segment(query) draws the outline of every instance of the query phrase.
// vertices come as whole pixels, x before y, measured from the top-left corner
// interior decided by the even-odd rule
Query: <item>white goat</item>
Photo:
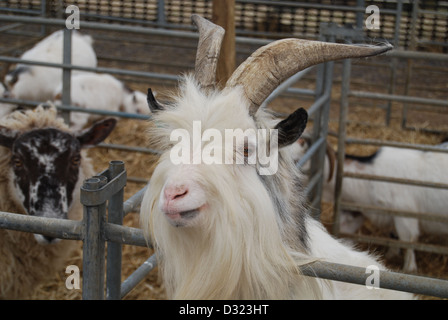
[[[15,69],[8,73],[5,78],[5,83],[9,89],[11,98],[44,102],[53,98],[54,91],[62,81],[62,68],[57,68],[18,64]],[[59,30],[50,35],[42,40],[29,50],[22,54],[21,59],[55,63],[62,63],[63,55],[63,30]],[[72,35],[72,52],[71,61],[73,65],[92,67],[97,67],[97,60],[95,52],[92,46],[93,41],[91,37],[87,35],[83,35],[73,30]],[[74,70],[71,73],[76,74],[82,72]]]
[[[82,149],[97,144],[106,138],[115,126],[115,119],[106,119],[81,132],[72,132],[57,115],[56,108],[47,108],[39,107],[34,110],[17,111],[0,119],[0,211],[44,217],[79,220],[82,215],[82,206],[79,200],[80,188],[83,180],[95,174],[91,161]],[[4,229],[0,229],[0,299],[26,299],[30,297],[38,284],[51,277],[66,266],[66,260],[78,245],[75,241],[57,239],[43,235]]]
[[[359,179],[343,178],[341,201],[380,207],[395,210],[403,210],[417,213],[448,214],[448,190],[441,189]],[[446,183],[446,173],[448,169],[448,154],[444,153],[424,151],[391,147],[382,147],[373,155],[366,157],[345,156],[344,165],[344,171],[348,172],[432,182],[439,183]],[[410,218],[380,214],[372,210],[363,210],[362,214],[374,224],[380,227],[389,227],[393,225],[400,241],[416,242],[421,233],[444,235],[448,235],[448,223],[436,222],[430,220]],[[329,174],[330,163],[327,159],[323,175],[327,177],[323,192],[323,200],[327,202],[333,202],[334,197],[335,177]],[[404,269],[408,271],[417,271],[417,266],[414,251],[406,248],[404,259]],[[326,158],[335,158],[330,152]]]
[[[298,267],[316,259],[365,267],[372,265],[385,269],[377,260],[365,253],[357,251],[330,236],[319,222],[307,215],[301,192],[301,177],[286,147],[298,139],[306,125],[307,113],[301,108],[281,122],[275,121],[268,112],[259,106],[278,84],[298,70],[327,60],[378,54],[388,48],[370,48],[292,39],[280,40],[259,49],[235,71],[222,91],[213,90],[214,79],[221,38],[210,34],[217,33],[222,36],[222,29],[195,15],[193,19],[199,28],[200,35],[195,77],[184,77],[180,94],[171,106],[160,105],[148,91],[148,100],[156,125],[148,134],[163,152],[143,199],[140,214],[142,227],[146,235],[151,237],[157,253],[164,282],[169,297],[177,299],[276,299],[309,298],[341,299],[410,298],[411,294],[386,290],[370,290],[362,286],[301,276]],[[278,150],[270,143],[271,136],[261,134],[255,138],[250,134],[234,143],[215,138],[229,130],[256,132],[269,132],[274,127],[278,132]],[[269,147],[274,160],[278,154],[278,172],[269,171],[258,156]],[[193,135],[193,147],[185,158],[185,163],[175,164],[174,160],[179,151],[179,146],[189,146]],[[182,139],[177,145],[172,145],[177,133]],[[198,135],[212,133],[214,137],[206,136],[197,142]],[[241,159],[243,164],[235,164],[235,159]],[[190,164],[199,158],[203,163]],[[210,157],[217,162],[209,164]],[[202,129],[196,129],[199,122]],[[250,164],[255,157],[256,163]]]
[[[147,106],[146,95],[139,91],[133,91],[125,86],[121,81],[108,74],[84,73],[71,76],[71,104],[75,106],[87,109],[94,109],[112,111],[116,112],[121,111],[131,113],[148,114],[149,110]],[[70,120],[72,129],[78,130],[84,127],[87,123],[89,119],[95,119],[100,117],[92,114],[77,112],[72,112]],[[62,95],[62,85],[61,83],[55,91],[53,96],[56,104]]]

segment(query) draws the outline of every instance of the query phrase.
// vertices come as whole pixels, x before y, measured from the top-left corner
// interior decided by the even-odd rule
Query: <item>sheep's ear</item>
[[[3,146],[11,149],[14,142],[19,135],[19,132],[15,130],[12,130],[8,128],[1,126],[0,127],[0,146]]]
[[[80,141],[81,147],[92,147],[103,141],[103,140],[107,138],[114,128],[116,124],[117,120],[113,118],[108,118],[101,121],[96,122],[93,126],[82,131],[76,135],[77,139]]]
[[[147,99],[147,101],[150,111],[154,113],[161,110],[164,110],[164,107],[160,104],[156,100],[152,91],[151,88],[148,88]]]
[[[285,119],[279,122],[275,127],[278,131],[278,146],[279,148],[287,146],[293,143],[299,139],[306,127],[308,115],[305,109],[299,108]]]

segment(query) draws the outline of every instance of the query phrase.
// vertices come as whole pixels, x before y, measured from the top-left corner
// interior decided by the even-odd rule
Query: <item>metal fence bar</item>
[[[360,12],[365,13],[365,8],[339,5],[330,4],[308,3],[303,2],[297,3],[299,2],[285,1],[275,1],[275,6],[282,6],[302,8],[319,9],[336,10],[354,12]],[[237,0],[237,2],[242,3],[255,4],[272,6],[273,2],[269,0]],[[392,14],[396,12],[396,10],[383,8],[385,9],[381,9],[381,13],[390,13]]]
[[[17,63],[49,67],[60,68],[85,71],[92,72],[104,73],[133,76],[151,78],[162,80],[178,81],[180,79],[179,76],[151,72],[147,72],[128,70],[119,69],[115,68],[95,67],[89,67],[69,64],[59,63],[46,62],[33,60],[27,60],[5,56],[0,56],[0,61],[12,63]]]
[[[443,183],[439,183],[427,181],[413,180],[412,179],[398,178],[383,176],[379,176],[367,174],[357,174],[349,172],[344,172],[343,175],[346,178],[351,178],[368,180],[375,181],[386,182],[409,185],[425,187],[443,189],[448,189],[448,184]]]
[[[71,68],[63,68],[62,73],[62,96],[61,100],[63,105],[71,105]],[[72,43],[72,33],[71,29],[65,28],[63,34],[63,59],[62,61],[64,65],[71,65]],[[62,117],[66,124],[70,124],[70,112],[62,111]]]
[[[428,151],[435,152],[448,153],[448,148],[438,147],[440,146],[434,146],[422,144],[415,144],[399,142],[391,141],[386,141],[374,139],[369,139],[349,138],[345,138],[345,142],[349,144],[359,144],[379,146],[387,146],[399,148],[416,149],[414,150]]]
[[[40,234],[55,238],[74,240],[82,240],[83,238],[82,221],[77,221],[53,218],[47,218],[7,212],[0,212],[0,229],[7,229]]]
[[[334,199],[334,208],[333,212],[334,216],[334,223],[332,229],[333,233],[337,235],[339,234],[340,218],[340,214],[341,210],[340,205],[342,194],[342,185],[344,165],[345,145],[346,128],[348,109],[348,95],[350,83],[351,64],[351,60],[347,59],[343,61],[342,81],[341,90],[341,98],[338,129],[338,147],[335,182]]]
[[[157,266],[157,261],[156,256],[157,255],[153,254],[126,279],[125,279],[121,285],[121,298],[123,298],[139,283]]]
[[[149,185],[146,185],[145,187],[140,190],[132,196],[124,203],[123,208],[124,215],[125,215],[138,209],[140,205],[144,195]]]
[[[104,234],[105,240],[118,243],[146,247],[150,247],[151,243],[144,236],[141,229],[123,226],[109,223],[105,223],[104,228]]]
[[[320,119],[313,122],[313,131],[318,121],[320,121],[320,128],[319,133],[315,136],[323,137],[327,137],[329,119],[331,94],[333,77],[334,62],[326,62],[324,65],[325,70],[324,77],[324,92],[323,97],[328,97],[323,103],[320,114]],[[315,201],[318,201],[318,205],[314,206],[315,216],[319,218],[321,211],[321,203],[323,184],[323,170],[325,162],[326,150],[326,139],[317,152],[315,160],[312,162],[311,166],[315,163],[317,167],[315,173],[319,173],[321,177],[317,182],[314,195]],[[330,41],[335,40],[330,37]]]
[[[107,299],[120,299],[121,266],[122,264],[122,247],[121,243],[112,242],[108,242],[107,247],[106,295]],[[123,225],[123,204],[124,190],[123,188],[111,196],[108,202],[108,222],[114,224],[119,225]],[[125,170],[123,161],[111,161],[109,165],[109,179],[111,180],[116,177]]]
[[[111,149],[126,151],[137,152],[152,154],[159,154],[162,152],[151,148],[139,147],[125,145],[117,144],[105,143],[101,143],[96,146],[97,147]]]
[[[426,213],[404,210],[398,210],[380,207],[361,204],[347,202],[341,201],[341,207],[344,209],[354,211],[361,211],[365,210],[374,211],[378,214],[381,214],[406,217],[421,219],[426,220],[442,222],[447,223],[448,221],[448,216],[443,214]]]
[[[300,168],[303,167],[306,162],[310,160],[310,158],[314,155],[316,151],[320,149],[325,142],[325,137],[321,137],[316,140],[307,151],[303,157],[297,162],[296,166]]]
[[[431,253],[444,255],[448,254],[448,248],[445,246],[414,242],[403,241],[394,239],[375,236],[371,236],[359,234],[354,234],[340,233],[339,236],[353,239],[357,241],[366,243],[370,244],[374,244],[392,247],[396,247],[401,248],[427,252]]]
[[[115,24],[109,24],[87,21],[81,21],[83,29],[89,29],[106,30],[120,32],[128,32],[140,34],[167,36],[187,38],[194,39],[198,39],[198,33],[183,31],[178,30],[174,31],[169,30],[135,26],[131,26]],[[0,21],[14,22],[18,22],[30,24],[35,24],[59,26],[60,27],[65,28],[65,19],[46,18],[38,17],[32,17],[0,14]]]
[[[409,292],[418,294],[448,298],[448,281],[444,280],[407,274],[388,271],[379,271],[380,288]],[[367,277],[371,274],[366,274],[366,269],[364,268],[320,261],[316,261],[300,268],[303,274],[308,276],[317,277],[330,280],[341,281],[362,285],[366,285]]]
[[[60,110],[94,114],[106,116],[110,116],[124,118],[134,119],[147,120],[152,117],[149,115],[145,115],[132,113],[112,111],[97,109],[88,109],[82,108],[75,106],[64,106],[56,105],[55,107]],[[5,98],[0,97],[0,102],[15,104],[25,106],[32,106],[34,107],[39,105],[50,106],[50,104],[36,101],[28,100],[17,99]]]
[[[410,96],[396,95],[380,93],[369,92],[357,91],[350,91],[349,96],[362,98],[366,98],[378,100],[389,100],[401,102],[427,104],[441,106],[448,106],[448,101],[444,100],[425,98]]]
[[[104,299],[104,277],[105,255],[105,242],[102,236],[102,232],[105,219],[106,208],[105,204],[105,200],[94,205],[85,200],[84,194],[88,192],[95,197],[95,191],[99,189],[105,185],[106,181],[103,181],[99,178],[91,178],[86,180],[81,190],[81,202],[84,206],[84,220],[85,230],[83,250],[83,290],[82,295],[83,299],[92,300],[100,300]]]

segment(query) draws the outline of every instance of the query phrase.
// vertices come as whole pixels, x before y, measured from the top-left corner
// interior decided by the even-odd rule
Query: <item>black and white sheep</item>
[[[83,148],[95,145],[107,137],[115,125],[116,119],[106,119],[80,132],[72,132],[57,115],[56,109],[39,107],[34,110],[14,112],[0,120],[0,211],[44,217],[79,220],[82,215],[82,206],[79,200],[80,187],[84,179],[91,177],[94,173],[92,165]],[[67,257],[78,247],[76,241],[56,239],[38,234],[34,235],[30,233],[0,229],[0,299],[20,299],[29,298],[38,284],[55,275],[56,271],[64,270]]]

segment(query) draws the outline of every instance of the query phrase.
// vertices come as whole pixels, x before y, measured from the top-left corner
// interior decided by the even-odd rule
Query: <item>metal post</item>
[[[62,106],[71,106],[71,68],[63,68],[62,83]],[[63,64],[67,65],[71,65],[71,54],[72,34],[71,29],[66,28],[64,29],[63,46]],[[65,123],[70,124],[70,112],[64,111],[61,113]]]
[[[362,29],[364,24],[364,19],[365,5],[365,1],[363,0],[357,0],[357,8],[358,8],[362,11],[356,11],[356,26],[358,29]]]
[[[331,95],[331,91],[333,76],[333,62],[329,62],[318,66],[316,84],[316,98],[321,97],[326,97],[324,103],[319,108],[314,111],[313,122],[312,141],[314,142],[323,137],[325,140],[328,130],[328,123]],[[313,207],[311,213],[315,218],[319,218],[321,210],[321,198],[322,192],[323,178],[322,176],[317,181],[316,186],[310,190],[309,197],[315,205]],[[311,176],[317,175],[324,166],[325,154],[325,141],[313,157],[310,170]],[[318,40],[332,42],[336,41],[334,35],[326,36],[321,34]]]
[[[326,148],[326,139],[328,131],[329,114],[331,97],[331,93],[333,77],[334,64],[335,63],[331,61],[324,64],[325,68],[324,87],[324,95],[328,97],[323,105],[322,104],[320,115],[320,131],[319,136],[324,139],[322,144],[317,153],[317,156],[315,161],[317,169],[322,169],[322,173],[325,164]],[[322,176],[318,179],[314,193],[314,199],[316,202],[316,204],[313,208],[314,212],[311,212],[316,219],[320,219],[321,208],[321,202],[323,183],[323,179],[326,178]]]
[[[105,202],[96,206],[85,204],[85,194],[82,190],[92,191],[100,189],[107,181],[100,177],[93,177],[85,181],[81,191],[81,202],[84,206],[84,215],[83,220],[84,234],[83,257],[83,290],[82,295],[83,299],[92,300],[100,300],[104,299],[104,286],[105,242],[102,233],[105,217],[106,207]]]
[[[311,139],[314,144],[319,138],[319,134],[321,125],[322,105],[319,103],[318,107],[313,109],[312,116],[310,114],[310,118],[312,118],[313,124],[313,128],[311,134]],[[316,101],[320,99],[324,94],[325,64],[320,64],[316,66],[317,70],[315,92],[315,97]],[[310,172],[309,174],[310,178],[316,176],[318,172],[319,168],[317,161],[318,157],[318,152],[315,152],[311,159]],[[315,202],[316,193],[314,187],[309,189],[308,198],[311,203]],[[321,33],[319,36],[319,41],[326,41],[325,36]],[[314,216],[316,211],[312,207],[310,213]],[[311,107],[308,111],[309,115],[312,108]]]
[[[344,59],[343,64],[341,92],[340,114],[339,118],[338,141],[337,164],[334,199],[334,214],[333,233],[337,236],[339,233],[340,207],[342,191],[343,166],[344,162],[345,150],[346,124],[348,109],[348,96],[350,83],[351,63],[351,59]]]
[[[156,255],[154,254],[150,257],[122,283],[121,298],[123,298],[140,282],[147,276],[149,272],[153,270],[157,265],[157,262]]]
[[[417,26],[419,6],[418,0],[414,0],[413,5],[412,11],[411,30],[411,36],[409,50],[414,51],[416,50],[418,41],[417,38]],[[413,61],[408,58],[407,63],[405,77],[405,90],[404,95],[409,95],[409,92],[412,75],[412,69]],[[403,129],[406,129],[407,117],[408,105],[404,102],[402,112],[402,121],[401,125]]]
[[[41,0],[41,9],[40,16],[44,18],[46,18],[47,6],[47,1],[45,0]],[[40,29],[41,31],[41,35],[42,37],[46,35],[46,25],[41,25]]]
[[[106,298],[110,300],[117,300],[121,298],[121,276],[122,254],[122,243],[108,242],[107,249],[107,263],[106,286]],[[123,208],[124,188],[121,188],[117,193],[113,194],[109,200],[108,207],[108,222],[119,225],[123,225]],[[109,170],[110,180],[113,179],[125,170],[124,161],[111,161],[109,164]]]
[[[402,11],[402,0],[399,0],[397,3],[395,20],[394,41],[394,47],[398,49],[400,40],[399,38],[401,21]],[[397,58],[391,58],[391,73],[389,89],[389,94],[395,94],[396,88],[397,71],[398,63]],[[386,108],[386,126],[390,126],[390,120],[392,104],[392,101],[388,101]]]
[[[158,0],[157,3],[157,22],[158,26],[163,28],[166,27],[165,7],[165,3],[164,0]]]

